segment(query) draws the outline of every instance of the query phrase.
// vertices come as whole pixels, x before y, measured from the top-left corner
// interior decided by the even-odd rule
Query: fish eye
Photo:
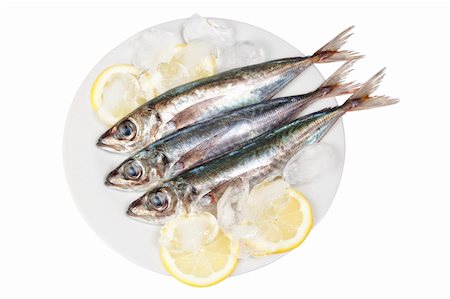
[[[153,193],[148,197],[148,201],[151,206],[151,208],[161,211],[165,209],[168,205],[168,199],[166,195],[164,193],[160,192],[155,192],[157,193]]]
[[[124,166],[124,174],[126,178],[131,179],[133,180],[138,179],[142,176],[143,170],[142,166],[139,164],[135,162],[130,162]]]
[[[125,139],[129,140],[133,138],[135,136],[136,132],[136,127],[134,123],[129,120],[126,120],[118,125],[117,128],[116,134],[117,138],[121,139]]]

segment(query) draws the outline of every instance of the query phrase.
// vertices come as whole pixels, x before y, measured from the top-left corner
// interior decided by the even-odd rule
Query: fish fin
[[[400,99],[392,98],[385,96],[371,96],[372,93],[375,92],[382,80],[385,74],[385,68],[383,68],[365,83],[351,96],[347,100],[341,107],[348,111],[361,110],[370,109],[390,105],[397,103]]]
[[[241,178],[237,178],[233,179],[223,183],[212,190],[206,195],[212,196],[213,202],[218,202],[222,196],[223,196],[227,189],[232,188],[241,188],[242,185],[246,183],[246,181]]]
[[[185,166],[183,162],[178,160],[170,166],[168,171],[167,173],[167,177],[169,178],[177,176],[179,174],[185,170]]]
[[[333,39],[318,50],[312,55],[312,58],[315,63],[326,63],[340,61],[345,61],[359,59],[364,56],[356,52],[352,51],[342,50],[338,50],[347,42],[348,38],[354,33],[349,33],[354,27],[353,25],[342,32]]]
[[[206,111],[201,107],[209,107],[213,106],[216,102],[220,102],[223,98],[223,96],[216,96],[218,97],[211,98],[198,103],[191,106],[183,110],[174,116],[170,121],[174,126],[178,129],[182,128],[201,120]]]
[[[213,215],[217,215],[218,202],[223,196],[229,188],[240,188],[244,182],[241,178],[236,178],[225,182],[217,186],[211,190],[207,193],[202,195],[199,199],[191,204],[189,210],[192,211],[196,211],[200,210],[212,213]]]
[[[355,61],[356,60],[351,60],[342,65],[339,69],[334,72],[318,89],[325,89],[327,97],[336,96],[353,93],[357,91],[360,86],[360,84],[353,82],[346,82],[344,81],[348,75],[352,71],[352,67]]]
[[[224,142],[220,140],[227,137],[227,133],[231,131],[229,127],[219,133],[201,143],[187,152],[182,156],[178,159],[177,164],[182,163],[184,170],[188,169],[194,166],[207,161],[211,159],[214,155],[215,151],[211,150],[215,144],[222,144],[226,147],[225,151],[222,147],[221,152],[225,153],[234,148],[234,145],[231,149],[230,143]]]

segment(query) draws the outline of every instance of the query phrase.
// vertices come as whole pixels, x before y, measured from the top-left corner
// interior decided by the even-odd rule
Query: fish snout
[[[117,142],[111,129],[101,135],[96,144],[98,146],[97,147],[110,151],[118,151],[117,146]]]
[[[104,182],[106,186],[114,188],[117,188],[120,182],[120,175],[118,170],[116,169],[109,173]]]
[[[149,216],[149,214],[153,214],[148,211],[148,210],[146,206],[146,199],[145,195],[139,198],[130,204],[127,211],[127,215],[133,218],[137,218],[139,219],[143,216]]]
[[[120,166],[109,173],[106,178],[104,182],[105,185],[110,188],[122,191],[140,191],[140,190],[139,186],[135,186],[135,184],[124,176]]]

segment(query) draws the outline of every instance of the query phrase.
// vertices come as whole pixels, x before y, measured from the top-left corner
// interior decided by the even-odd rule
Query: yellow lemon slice
[[[257,234],[242,241],[252,255],[263,255],[286,252],[297,247],[304,241],[311,229],[313,224],[313,218],[312,209],[307,199],[298,191],[292,188],[283,180],[280,178],[273,181],[260,184],[253,189],[250,194],[250,207],[251,212],[247,216],[249,222],[257,228]]]
[[[107,68],[97,77],[92,86],[90,95],[92,107],[97,114],[101,121],[108,125],[112,125],[146,101],[142,96],[138,79],[141,72],[139,69],[131,65],[117,64],[119,65],[113,65]]]
[[[218,283],[230,275],[237,265],[238,245],[234,243],[220,230],[215,217],[209,213],[182,214],[161,228],[161,233],[160,242],[161,246],[160,253],[163,264],[167,271],[177,279],[189,285],[199,287],[205,287]]]

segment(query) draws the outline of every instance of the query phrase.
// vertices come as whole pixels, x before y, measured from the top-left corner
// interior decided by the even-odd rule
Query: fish
[[[152,143],[167,135],[196,122],[208,119],[221,113],[267,100],[271,98],[302,72],[314,63],[325,63],[358,59],[363,56],[353,51],[339,50],[353,33],[350,33],[352,26],[341,33],[310,56],[284,58],[234,69],[176,87],[164,93],[145,103],[124,117],[100,136],[97,142],[99,148],[109,151],[121,153],[134,153]]]
[[[121,190],[137,191],[148,190],[154,187],[186,170],[213,159],[242,145],[254,138],[293,120],[309,105],[318,100],[329,97],[353,93],[359,86],[353,82],[345,83],[344,80],[350,72],[354,61],[350,61],[344,64],[315,90],[306,94],[273,99],[267,102],[263,102],[244,107],[211,119],[184,128],[153,143],[127,159],[112,171],[105,180],[105,184],[110,187]]]
[[[319,142],[336,122],[341,117],[347,112],[362,110],[390,105],[397,103],[398,99],[382,96],[370,96],[376,90],[384,75],[384,68],[365,83],[341,105],[324,109],[299,118],[271,132],[256,138],[242,147],[225,155],[184,172],[172,179],[165,182],[160,186],[147,192],[129,205],[127,213],[132,218],[152,224],[160,225],[166,223],[183,212],[206,211],[216,214],[216,204],[225,190],[234,184],[239,184],[239,181],[248,183],[250,188],[270,177],[282,176],[283,169],[292,156],[304,146]]]

